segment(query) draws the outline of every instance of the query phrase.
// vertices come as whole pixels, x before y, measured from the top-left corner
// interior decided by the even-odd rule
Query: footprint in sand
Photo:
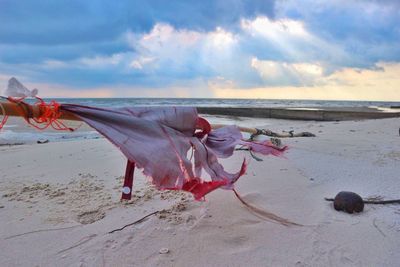
[[[78,214],[77,218],[80,223],[83,224],[90,224],[102,219],[105,217],[105,212],[100,210],[94,210],[90,211],[85,211],[79,214]]]

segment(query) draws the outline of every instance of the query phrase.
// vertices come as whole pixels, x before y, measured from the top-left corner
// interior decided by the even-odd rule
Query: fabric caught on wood
[[[152,179],[152,183],[159,189],[165,189],[184,190],[192,193],[197,200],[201,199],[208,193],[220,187],[231,189],[238,178],[246,172],[246,164],[245,159],[236,173],[230,173],[225,171],[222,165],[218,162],[218,158],[226,158],[232,155],[236,145],[243,145],[254,151],[265,155],[270,154],[280,156],[286,148],[280,149],[267,142],[261,143],[245,141],[237,127],[233,126],[224,127],[217,130],[212,130],[208,122],[198,116],[196,108],[188,107],[143,107],[108,109],[68,104],[62,104],[59,110],[73,113],[103,135],[121,150],[128,160],[128,165],[134,163],[144,174]],[[203,170],[209,174],[211,181],[204,181],[201,176]],[[123,198],[130,199],[131,188],[123,193]],[[193,149],[194,165],[188,155],[189,149]],[[127,169],[126,176],[133,175],[133,170]],[[126,181],[132,178],[126,177]],[[124,197],[125,193],[129,195]],[[128,185],[132,183],[128,181]]]

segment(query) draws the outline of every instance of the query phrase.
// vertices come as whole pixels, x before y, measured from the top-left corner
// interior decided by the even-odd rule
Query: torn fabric
[[[220,187],[232,189],[234,183],[246,172],[246,164],[244,160],[237,173],[228,173],[218,161],[218,157],[223,158],[231,156],[236,145],[244,145],[255,151],[264,154],[280,155],[283,151],[273,147],[266,143],[259,143],[244,141],[238,128],[234,126],[229,126],[212,131],[208,122],[198,116],[196,108],[188,107],[143,107],[108,109],[68,104],[62,104],[59,110],[73,113],[103,135],[121,150],[128,160],[124,189],[130,198],[131,188],[125,189],[125,184],[132,186],[132,182],[128,181],[133,177],[133,169],[135,165],[147,176],[151,178],[154,185],[159,189],[165,189],[184,190],[192,193],[196,199],[201,199],[206,194]],[[200,177],[203,169],[211,176],[211,181],[205,181]],[[194,165],[188,155],[189,149],[193,149]],[[195,130],[201,128],[201,133]]]

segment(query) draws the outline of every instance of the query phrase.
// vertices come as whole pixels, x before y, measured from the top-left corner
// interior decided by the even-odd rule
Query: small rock
[[[357,194],[353,192],[344,191],[340,191],[335,197],[334,202],[334,206],[335,210],[340,211],[344,211],[348,213],[358,212],[362,212],[364,208],[364,203],[362,197]]]
[[[169,249],[167,248],[161,248],[159,251],[160,254],[165,254],[169,253]]]
[[[5,206],[4,205],[0,205],[0,208],[4,208]]]

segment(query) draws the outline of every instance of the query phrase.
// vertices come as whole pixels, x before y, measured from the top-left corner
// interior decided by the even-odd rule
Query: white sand
[[[239,180],[236,187],[245,200],[252,204],[303,225],[302,227],[287,227],[261,219],[242,206],[231,191],[217,190],[209,195],[206,202],[195,202],[186,194],[178,192],[158,192],[146,183],[144,177],[136,172],[134,199],[126,204],[119,203],[120,189],[126,161],[118,150],[104,139],[62,142],[38,145],[0,146],[0,261],[0,266],[398,266],[400,262],[400,205],[366,205],[364,212],[353,215],[333,210],[332,203],[324,201],[323,197],[333,197],[341,190],[355,191],[364,197],[377,195],[386,198],[400,198],[400,119],[389,119],[352,122],[306,122],[257,119],[239,121],[239,125],[264,127],[276,131],[283,130],[308,131],[318,134],[316,138],[295,138],[282,140],[291,147],[286,159],[265,157],[263,162],[251,161],[247,175]],[[229,170],[236,170],[247,152],[239,152],[232,159],[223,161]],[[165,210],[143,221],[112,234],[106,233],[132,222],[152,212]]]

